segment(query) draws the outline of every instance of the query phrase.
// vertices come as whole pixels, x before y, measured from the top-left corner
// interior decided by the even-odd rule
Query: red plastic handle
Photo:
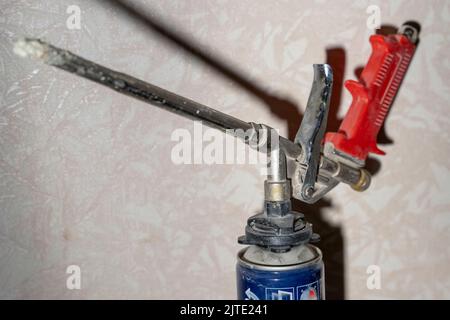
[[[415,45],[404,35],[398,34],[389,36],[371,35],[370,40],[372,48],[372,53],[366,65],[361,74],[360,81],[346,80],[345,86],[353,96],[352,103],[337,133],[327,133],[324,142],[333,144],[335,150],[360,163],[365,161],[369,153],[386,154],[377,147],[377,136],[404,76],[415,49]]]

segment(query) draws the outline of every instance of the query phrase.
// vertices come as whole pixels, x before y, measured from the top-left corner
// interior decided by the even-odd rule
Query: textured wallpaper
[[[39,37],[111,68],[122,71],[250,122],[264,123],[280,130],[281,134],[292,137],[297,129],[311,88],[313,63],[330,63],[335,71],[335,84],[328,128],[335,131],[352,100],[342,86],[342,79],[352,79],[371,53],[368,38],[372,33],[370,5],[378,7],[383,31],[413,19],[422,25],[420,44],[379,140],[387,155],[369,160],[374,183],[367,192],[359,194],[342,184],[316,205],[294,204],[295,209],[304,212],[322,238],[319,246],[324,252],[328,299],[450,299],[450,92],[448,82],[450,75],[450,1],[420,1],[289,1],[227,1],[223,0],[139,1],[157,21],[162,21],[187,44],[209,56],[209,63],[169,42],[159,32],[144,29],[100,1],[66,0],[62,1],[0,0],[0,298],[127,299],[234,299],[237,237],[243,234],[247,217],[262,210],[264,178],[256,165],[176,164],[170,158],[175,142],[170,139],[174,129],[195,130],[191,121],[120,95],[98,85],[31,60],[23,59],[13,54],[13,41],[24,36]],[[375,288],[367,283],[373,269],[379,273],[379,283]],[[82,275],[78,284],[68,281],[75,271]]]

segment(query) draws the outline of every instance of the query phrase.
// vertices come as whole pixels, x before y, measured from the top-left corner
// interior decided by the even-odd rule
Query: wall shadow
[[[327,125],[327,132],[337,132],[339,128],[342,119],[338,118],[339,109],[341,105],[342,95],[344,83],[344,77],[346,62],[346,53],[344,47],[330,47],[326,49],[326,63],[332,67],[333,73],[333,88],[330,100],[329,111]]]
[[[289,139],[293,140],[302,120],[302,114],[298,105],[286,97],[272,94],[268,92],[259,84],[249,79],[244,72],[237,69],[218,57],[208,54],[204,46],[188,35],[179,33],[161,20],[149,14],[145,9],[132,5],[130,1],[109,0],[108,3],[122,14],[129,20],[142,26],[151,31],[165,41],[172,45],[178,50],[182,49],[191,55],[196,59],[207,65],[214,71],[232,81],[261,101],[270,111],[274,115],[278,118],[286,122],[287,126]]]

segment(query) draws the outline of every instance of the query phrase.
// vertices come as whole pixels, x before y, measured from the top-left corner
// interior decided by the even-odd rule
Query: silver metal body
[[[270,154],[271,160],[271,166],[269,170],[268,185],[273,186],[272,182],[285,184],[289,182],[291,188],[281,187],[287,193],[290,188],[293,197],[309,203],[315,202],[340,182],[355,186],[364,186],[355,189],[361,191],[368,187],[370,182],[370,176],[360,168],[348,166],[343,167],[340,163],[321,155],[320,142],[325,126],[332,79],[331,67],[324,65],[315,65],[315,72],[313,85],[305,116],[295,142],[283,137],[279,137],[279,154]],[[241,120],[128,75],[107,68],[78,56],[68,51],[53,46],[37,39],[23,39],[16,42],[15,53],[25,57],[30,57],[98,83],[118,92],[191,119],[200,120],[206,125],[234,135],[248,143],[256,138],[258,146],[264,143],[258,135],[258,129],[269,127]],[[280,190],[279,184],[275,189]]]

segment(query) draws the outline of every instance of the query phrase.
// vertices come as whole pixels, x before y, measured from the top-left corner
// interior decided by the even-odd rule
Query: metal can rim
[[[239,251],[237,256],[238,260],[238,264],[246,268],[264,271],[287,271],[294,270],[312,265],[322,260],[322,254],[321,250],[317,247],[313,245],[307,244],[306,246],[310,247],[316,252],[317,256],[309,260],[298,263],[286,265],[278,265],[280,266],[262,264],[250,261],[244,258],[244,255],[249,246],[244,248]]]

